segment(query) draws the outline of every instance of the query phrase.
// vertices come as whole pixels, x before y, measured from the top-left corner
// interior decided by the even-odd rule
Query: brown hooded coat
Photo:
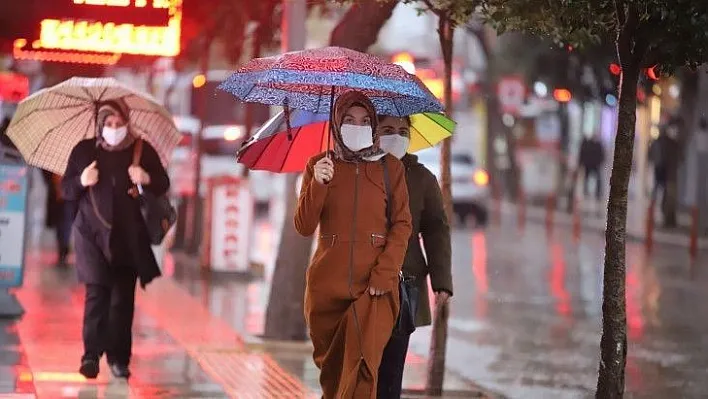
[[[392,227],[386,232],[386,195],[382,162],[348,161],[339,156],[334,160],[335,172],[332,181],[325,185],[318,183],[313,176],[314,165],[325,155],[321,154],[310,160],[305,171],[294,222],[298,233],[308,236],[314,234],[319,225],[320,232],[316,250],[306,275],[305,314],[314,348],[314,362],[321,371],[320,380],[324,398],[376,398],[377,374],[383,351],[389,339],[399,310],[398,277],[412,229],[404,167],[394,156],[386,155],[392,191]],[[364,103],[373,110],[368,100],[344,101],[340,95],[334,119],[340,125],[344,112],[353,104]],[[390,290],[387,294],[377,297],[368,295],[368,286]]]

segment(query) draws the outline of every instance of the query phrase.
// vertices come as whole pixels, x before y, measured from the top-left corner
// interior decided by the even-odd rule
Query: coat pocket
[[[318,238],[318,246],[321,248],[329,248],[334,247],[337,242],[338,235],[336,234],[320,234]]]
[[[387,238],[386,235],[378,233],[372,233],[371,236],[371,244],[373,248],[384,248],[387,242]]]

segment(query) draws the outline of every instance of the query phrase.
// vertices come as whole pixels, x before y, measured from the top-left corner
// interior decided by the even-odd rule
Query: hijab
[[[351,90],[343,93],[336,100],[333,111],[331,127],[333,137],[335,142],[334,151],[337,157],[343,161],[353,163],[371,161],[377,160],[384,156],[385,152],[380,149],[378,135],[376,131],[377,117],[376,111],[374,105],[368,97],[360,91]],[[354,106],[359,106],[365,109],[369,115],[371,122],[374,145],[359,151],[353,151],[344,144],[341,131],[341,126],[347,111]]]
[[[97,144],[103,149],[107,151],[120,151],[130,147],[135,142],[136,138],[131,130],[129,126],[129,109],[126,103],[121,99],[115,99],[97,103],[96,130]],[[115,146],[111,146],[104,141],[102,137],[102,133],[107,117],[112,115],[119,116],[126,122],[128,133],[122,142]]]

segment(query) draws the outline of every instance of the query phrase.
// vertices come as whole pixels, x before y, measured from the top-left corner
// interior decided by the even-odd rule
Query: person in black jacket
[[[61,188],[61,176],[46,170],[42,170],[42,174],[47,187],[46,208],[45,227],[55,230],[58,254],[58,260],[57,265],[63,267],[67,267],[67,259],[70,252],[70,245],[71,229],[76,213],[75,201],[67,201],[62,197]]]
[[[419,297],[415,323],[418,326],[430,325],[432,321],[430,305],[428,299],[428,273],[435,293],[435,307],[440,306],[448,302],[453,293],[451,265],[451,247],[450,226],[443,206],[442,195],[437,179],[433,173],[418,161],[417,156],[406,153],[409,146],[411,122],[409,117],[401,118],[381,116],[378,125],[381,149],[400,159],[405,166],[410,210],[413,227],[402,268],[403,273],[407,276],[415,278],[419,291]],[[380,366],[377,394],[377,399],[396,399],[401,397],[403,372],[409,343],[409,336],[394,336],[389,340],[384,350]]]
[[[579,164],[584,170],[584,194],[587,198],[589,194],[589,185],[590,177],[594,177],[596,183],[595,192],[596,201],[600,201],[602,197],[602,170],[605,160],[605,150],[598,134],[593,134],[592,136],[583,140],[580,147]]]
[[[78,212],[73,229],[78,279],[86,285],[83,326],[84,351],[79,372],[87,378],[96,378],[99,372],[99,359],[105,353],[113,375],[118,378],[130,377],[129,365],[132,351],[132,325],[134,312],[135,290],[137,278],[143,288],[161,273],[151,248],[146,225],[142,218],[135,185],[139,184],[158,197],[169,190],[169,179],[157,153],[148,143],[144,143],[140,166],[131,166],[137,137],[128,124],[130,111],[123,101],[111,101],[98,104],[96,139],[83,140],[72,151],[62,183],[63,198],[78,201]]]

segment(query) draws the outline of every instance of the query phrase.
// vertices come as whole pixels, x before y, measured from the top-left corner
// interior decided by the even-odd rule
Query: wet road
[[[482,385],[515,398],[576,398],[593,397],[598,365],[601,312],[603,241],[600,235],[586,234],[580,244],[573,243],[569,230],[558,230],[549,238],[541,225],[530,224],[522,235],[512,228],[493,228],[485,232],[455,231],[453,239],[455,295],[451,310],[448,368]],[[629,243],[627,254],[627,300],[629,351],[626,376],[627,396],[635,398],[704,398],[708,389],[708,356],[703,349],[708,342],[708,322],[704,316],[708,306],[708,268],[707,255],[703,254],[703,262],[692,264],[684,248],[658,248],[652,257],[647,256],[640,245]],[[428,331],[420,330],[412,343],[416,352],[424,353],[428,347]]]

